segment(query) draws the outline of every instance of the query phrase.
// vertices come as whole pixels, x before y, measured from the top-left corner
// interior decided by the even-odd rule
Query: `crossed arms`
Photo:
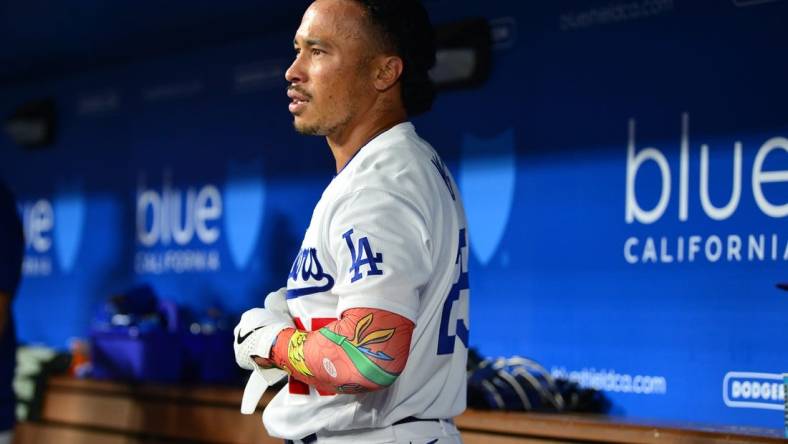
[[[362,393],[382,389],[392,384],[404,368],[407,361],[414,324],[405,317],[384,310],[368,308],[353,308],[345,311],[340,319],[314,331],[306,331],[288,327],[279,333],[267,359],[258,356],[254,358],[255,363],[263,367],[277,367],[289,373],[293,378],[315,387],[322,393]]]

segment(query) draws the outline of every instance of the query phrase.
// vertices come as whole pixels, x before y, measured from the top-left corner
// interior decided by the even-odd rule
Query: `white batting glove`
[[[234,349],[236,361],[239,366],[247,370],[253,370],[256,366],[252,357],[257,356],[268,359],[271,347],[277,336],[284,328],[294,328],[292,319],[283,315],[264,308],[253,308],[243,314],[239,323],[234,330]]]
[[[243,394],[241,406],[241,413],[248,415],[254,413],[259,402],[265,392],[269,386],[274,384],[287,375],[287,373],[277,368],[263,369],[258,366],[256,370],[252,371],[245,387]]]
[[[234,331],[235,335],[234,346],[236,361],[243,369],[253,370],[244,390],[241,407],[241,414],[252,414],[267,388],[286,376],[285,372],[276,368],[262,368],[255,363],[252,356],[260,356],[264,358],[269,358],[271,345],[283,328],[294,327],[286,302],[286,288],[268,294],[265,300],[265,308],[255,308],[244,313]]]
[[[274,292],[269,293],[266,297],[264,301],[264,307],[269,310],[287,317],[291,319],[291,317],[287,303],[286,295],[288,290],[284,287]]]

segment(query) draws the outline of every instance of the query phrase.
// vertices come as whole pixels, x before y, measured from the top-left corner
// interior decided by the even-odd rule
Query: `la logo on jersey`
[[[361,268],[365,266],[369,267],[366,276],[375,275],[382,275],[383,271],[376,266],[384,261],[382,253],[373,253],[367,237],[361,237],[358,241],[358,250],[354,246],[352,236],[354,231],[351,229],[346,232],[343,235],[351,255],[352,264],[349,270],[353,275],[351,278],[351,283],[355,282],[363,277]]]

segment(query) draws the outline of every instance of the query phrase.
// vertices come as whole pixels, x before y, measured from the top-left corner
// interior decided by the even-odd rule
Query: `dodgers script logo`
[[[472,250],[479,261],[484,265],[489,263],[501,242],[511,211],[513,201],[516,173],[516,157],[514,141],[514,131],[510,129],[493,138],[482,139],[469,135],[464,135],[462,143],[462,158],[460,164],[460,185],[466,207],[472,242]]]
[[[51,275],[54,271],[55,255],[60,269],[63,274],[69,273],[73,270],[80,248],[84,223],[85,203],[83,195],[77,187],[67,187],[57,192],[53,200],[45,198],[22,202],[20,206],[20,216],[22,220],[25,239],[26,250],[22,268],[23,274],[28,277],[43,277]]]
[[[260,174],[262,164],[258,161],[247,165],[231,164],[228,169],[228,179],[224,192],[225,208],[224,225],[226,233],[227,245],[234,263],[238,269],[245,269],[257,244],[263,220],[263,210],[266,200],[266,190],[265,183]]]
[[[290,271],[288,278],[297,288],[288,288],[286,298],[292,299],[308,295],[329,291],[334,285],[334,278],[329,274],[324,271],[323,267],[318,258],[318,253],[316,248],[303,248],[296,257]]]

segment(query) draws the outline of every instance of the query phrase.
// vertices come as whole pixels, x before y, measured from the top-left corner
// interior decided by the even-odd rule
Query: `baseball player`
[[[462,441],[451,419],[465,410],[468,330],[468,242],[463,206],[454,180],[434,149],[416,133],[408,118],[430,109],[435,93],[427,74],[436,59],[430,19],[418,0],[316,0],[306,11],[294,39],[295,59],[286,74],[290,110],[298,133],[324,136],[336,161],[336,175],[319,200],[287,280],[287,287],[268,295],[264,307],[246,311],[235,330],[235,357],[240,366],[253,371],[242,401],[242,411],[251,414],[266,387],[287,373],[289,381],[264,410],[263,421],[269,434],[291,442],[346,443],[454,443]]]

